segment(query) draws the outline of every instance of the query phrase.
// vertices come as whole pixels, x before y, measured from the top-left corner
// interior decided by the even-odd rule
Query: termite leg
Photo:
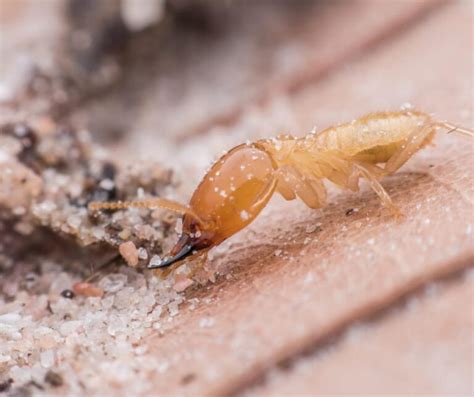
[[[355,163],[354,166],[359,170],[363,177],[367,179],[370,186],[378,196],[384,206],[390,210],[395,217],[401,217],[402,214],[398,207],[394,204],[390,196],[377,179],[377,177],[367,168],[363,164]]]
[[[165,268],[159,269],[154,270],[158,276],[162,279],[163,279],[167,278],[169,274],[170,274],[184,263],[182,262],[177,262]]]
[[[425,145],[427,139],[434,133],[436,124],[428,123],[430,124],[426,124],[410,134],[407,139],[402,145],[391,157],[387,162],[384,167],[384,174],[391,174],[398,170],[403,164],[407,161],[420,149]]]
[[[287,199],[292,199],[297,196],[310,208],[316,209],[324,206],[326,196],[326,192],[323,184],[317,179],[304,178],[297,170],[290,167],[287,167],[278,169],[276,172],[275,182],[277,183],[282,180],[284,182],[283,189],[287,190],[280,190],[280,193],[283,192],[283,197]]]
[[[448,130],[448,133],[456,132],[470,137],[474,137],[474,131],[470,129],[452,124],[448,122],[438,122],[434,124],[439,127],[444,128]]]
[[[209,251],[205,250],[207,251],[203,252],[199,258],[197,258],[197,260],[193,267],[188,275],[189,278],[193,278],[200,269],[202,269],[205,264],[207,260],[207,252]]]

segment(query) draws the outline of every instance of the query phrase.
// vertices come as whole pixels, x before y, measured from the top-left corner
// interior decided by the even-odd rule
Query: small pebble
[[[139,259],[144,260],[146,260],[148,257],[148,253],[146,249],[142,247],[141,246],[138,250],[138,255]]]
[[[84,296],[89,297],[101,297],[104,295],[104,291],[101,289],[89,283],[85,282],[81,282],[74,284],[73,289],[73,290],[75,294]]]
[[[149,266],[152,267],[158,266],[160,265],[162,261],[159,255],[154,255],[151,259],[149,263]]]
[[[115,186],[115,182],[110,179],[103,179],[99,184],[99,185],[102,189],[109,190],[113,190]]]
[[[192,279],[188,278],[185,278],[178,281],[173,285],[173,289],[177,292],[181,292],[188,288],[189,287],[194,284],[194,281]]]
[[[54,352],[51,350],[46,350],[40,354],[40,362],[42,367],[45,368],[49,368],[53,366],[54,364]]]
[[[132,241],[128,241],[119,245],[119,251],[121,255],[125,260],[130,267],[136,267],[138,264],[139,254],[138,256],[138,251],[135,245]]]
[[[21,320],[21,316],[19,314],[15,313],[5,313],[7,314],[0,315],[0,323],[9,324],[14,324]]]
[[[82,324],[81,321],[67,321],[62,324],[61,325],[59,329],[60,333],[64,336],[67,336],[75,332],[80,328]]]

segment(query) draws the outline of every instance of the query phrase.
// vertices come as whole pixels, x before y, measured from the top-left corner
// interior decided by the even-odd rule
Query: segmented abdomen
[[[394,150],[414,131],[430,120],[430,116],[422,112],[410,111],[400,111],[398,112],[384,112],[372,113],[351,122],[324,130],[315,136],[315,145],[321,150],[337,151],[349,156],[354,156],[362,152],[374,149],[384,152],[390,152]]]

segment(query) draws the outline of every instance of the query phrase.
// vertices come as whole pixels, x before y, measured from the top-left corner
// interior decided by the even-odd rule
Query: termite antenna
[[[182,204],[171,200],[159,198],[127,201],[105,202],[92,201],[88,204],[88,208],[90,211],[107,210],[115,210],[131,208],[142,208],[153,209],[160,208],[165,209],[184,215],[189,215],[193,217],[201,223],[203,223],[199,216],[190,208]]]
[[[462,127],[452,124],[448,122],[437,122],[439,123],[435,123],[440,127],[448,129],[448,134],[453,132],[457,132],[464,135],[474,138],[474,131],[470,129]]]

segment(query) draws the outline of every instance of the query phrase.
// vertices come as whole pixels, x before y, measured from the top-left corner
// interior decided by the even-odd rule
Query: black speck
[[[196,379],[196,375],[193,373],[188,373],[182,377],[180,382],[182,385],[186,385],[192,382]]]
[[[351,209],[348,209],[345,213],[346,216],[350,216],[351,215],[355,212],[353,208],[349,208]]]
[[[3,134],[11,136],[19,140],[22,145],[22,150],[17,155],[19,160],[24,164],[35,171],[39,172],[41,168],[41,162],[36,151],[37,139],[36,132],[32,128],[25,124],[21,123],[10,123],[2,126],[0,129],[0,134]]]
[[[292,369],[293,365],[292,361],[289,358],[278,363],[277,366],[280,370],[285,371],[289,371]]]
[[[69,289],[66,289],[61,292],[61,296],[67,299],[72,299],[76,296],[75,295],[73,291]]]
[[[102,176],[103,178],[107,178],[113,180],[114,180],[117,171],[115,165],[109,162],[105,162],[102,169]]]
[[[44,381],[53,387],[58,387],[62,386],[64,382],[62,376],[56,372],[49,370],[45,375]]]
[[[34,274],[31,273],[26,275],[24,280],[27,282],[31,283],[36,281],[37,280],[37,276]]]
[[[5,392],[9,390],[11,386],[14,382],[12,378],[10,378],[5,381],[1,383],[0,384],[0,393],[3,392]]]
[[[92,201],[112,201],[117,199],[117,189],[115,185],[112,189],[108,190],[101,187],[100,184],[101,180],[105,179],[109,179],[115,182],[115,178],[117,170],[115,166],[111,163],[104,163],[100,176],[94,176],[90,175],[86,182],[85,193],[85,201],[80,204],[87,206],[88,203]],[[79,202],[74,203],[79,205]]]

